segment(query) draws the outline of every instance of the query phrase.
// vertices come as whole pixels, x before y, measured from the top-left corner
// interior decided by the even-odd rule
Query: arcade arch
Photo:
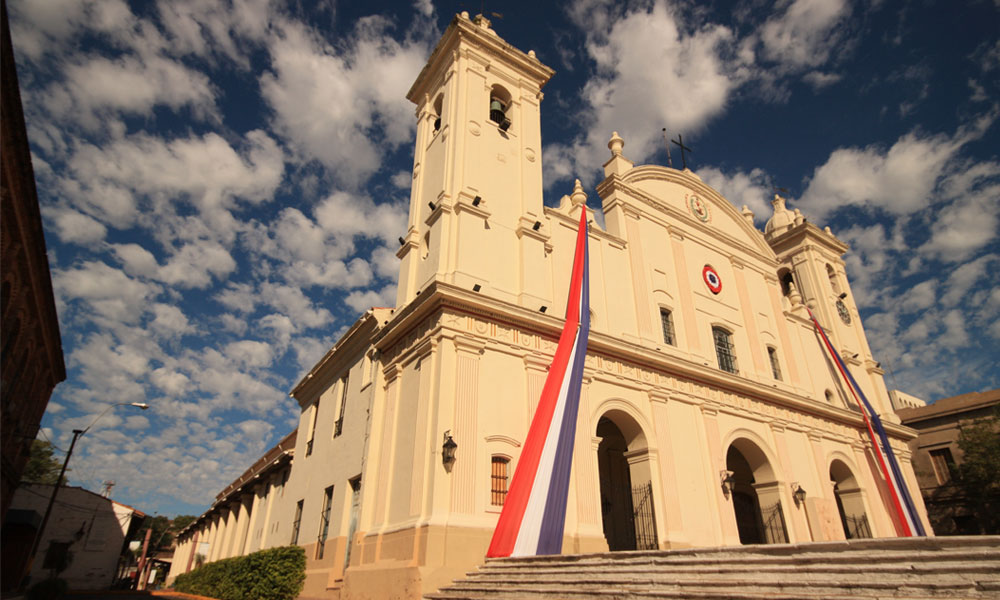
[[[846,539],[871,538],[872,534],[868,520],[861,488],[850,467],[843,460],[835,459],[831,462],[829,474],[839,515]]]
[[[650,454],[646,436],[641,425],[630,414],[620,409],[611,409],[602,413],[597,423],[596,434],[600,440],[597,451],[603,531],[610,551],[654,549],[658,548]]]
[[[738,437],[731,442],[726,453],[726,466],[727,472],[726,487],[732,503],[741,544],[788,543],[787,529],[780,499],[780,486],[770,460],[757,443],[745,437]]]

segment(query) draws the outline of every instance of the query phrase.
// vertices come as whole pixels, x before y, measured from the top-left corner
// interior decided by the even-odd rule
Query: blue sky
[[[480,2],[289,2],[11,0],[8,6],[69,376],[54,393],[42,430],[60,449],[111,402],[149,402],[150,411],[117,407],[80,440],[72,461],[71,482],[97,490],[107,478],[116,481],[113,497],[149,512],[201,514],[223,487],[297,424],[297,406],[287,393],[368,306],[394,304],[397,237],[405,232],[415,115],[404,96],[450,19],[459,11],[479,12]],[[876,359],[889,368],[886,384],[930,400],[1000,386],[1000,168],[997,118],[1000,114],[1000,3],[821,0],[722,2],[494,2],[485,4],[499,35],[557,70],[541,103],[546,201],[552,205],[580,177],[593,200],[611,131],[620,131],[630,160],[665,164],[661,128],[693,147],[688,166],[738,206],[749,205],[762,228],[775,185],[788,189],[789,204],[851,245],[847,266]]]

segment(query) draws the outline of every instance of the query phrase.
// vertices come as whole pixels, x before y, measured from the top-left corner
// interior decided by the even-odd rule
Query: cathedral
[[[400,269],[396,305],[367,310],[291,392],[302,408],[298,428],[218,495],[214,505],[180,535],[170,577],[209,561],[295,543],[308,555],[303,598],[419,598],[482,564],[562,329],[579,213],[600,205],[604,219],[590,217],[590,332],[579,408],[562,552],[576,553],[804,542],[901,535],[902,530],[859,413],[809,316],[809,308],[882,419],[910,490],[918,490],[906,444],[916,433],[897,423],[879,364],[871,353],[845,271],[845,244],[775,196],[772,215],[761,233],[748,209],[739,210],[691,171],[629,161],[626,140],[611,131],[603,179],[590,200],[579,183],[552,208],[543,203],[540,103],[553,70],[499,38],[486,18],[457,14],[408,93],[417,117],[408,228],[399,241]],[[917,494],[917,509],[927,531],[926,514]]]

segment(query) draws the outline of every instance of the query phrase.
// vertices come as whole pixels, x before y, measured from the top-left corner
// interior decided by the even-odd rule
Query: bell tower
[[[829,227],[821,229],[808,221],[798,209],[788,211],[783,197],[776,195],[772,202],[773,214],[765,226],[764,235],[782,265],[779,274],[783,292],[794,309],[799,302],[809,307],[826,331],[834,347],[865,391],[866,395],[880,414],[888,414],[891,421],[899,422],[892,411],[880,364],[873,357],[848,280],[843,257],[850,248],[832,233]]]
[[[530,261],[544,260],[550,248],[543,208],[540,119],[541,88],[555,72],[541,63],[531,51],[524,53],[502,40],[482,15],[471,19],[465,11],[454,18],[406,97],[416,105],[417,125],[408,228],[397,254],[401,260],[396,307],[409,303],[432,282],[440,281],[517,304],[528,304],[551,296],[551,284],[523,276]]]

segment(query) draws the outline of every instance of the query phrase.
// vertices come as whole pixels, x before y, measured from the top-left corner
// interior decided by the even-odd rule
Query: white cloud
[[[274,355],[271,345],[267,343],[255,340],[242,340],[227,345],[224,351],[225,355],[229,357],[245,368],[256,368],[268,366],[273,359]]]
[[[176,111],[188,107],[202,119],[217,118],[214,92],[207,76],[171,59],[158,56],[141,56],[127,55],[114,59],[95,57],[65,69],[65,81],[56,83],[44,92],[44,101],[51,116],[59,120],[81,125],[90,130],[97,130],[104,126],[107,114],[143,116],[150,117],[155,106],[164,106]]]
[[[750,173],[738,172],[727,174],[714,167],[698,168],[697,173],[705,183],[718,191],[740,210],[744,204],[754,213],[756,223],[761,225],[769,219],[772,213],[769,195],[770,187],[767,174],[759,168],[752,169]]]
[[[817,91],[824,89],[842,80],[843,76],[837,73],[830,73],[818,71],[811,71],[803,76],[803,80],[811,86]]]
[[[764,57],[792,68],[814,67],[823,64],[829,59],[831,52],[841,40],[838,25],[850,15],[850,3],[845,0],[794,0],[780,16],[771,19],[761,28],[761,38]]]
[[[223,239],[232,237],[232,220],[227,210],[239,201],[258,203],[271,199],[284,173],[283,156],[275,141],[262,131],[256,130],[247,134],[236,148],[216,133],[171,140],[140,134],[114,141],[101,147],[83,142],[75,149],[68,164],[71,175],[63,178],[61,184],[62,191],[79,209],[112,226],[124,229],[136,224],[140,214],[139,200],[148,199],[150,205],[142,207],[149,226],[154,231],[163,226],[163,215],[177,199],[184,199],[200,209],[205,225]]]
[[[405,99],[406,91],[423,65],[430,49],[427,43],[414,41],[398,42],[389,33],[390,22],[381,17],[368,17],[360,20],[353,34],[345,43],[346,49],[342,54],[322,42],[316,33],[300,24],[287,22],[279,29],[280,33],[270,44],[272,71],[262,76],[260,82],[264,97],[274,111],[275,125],[303,161],[317,160],[346,185],[357,186],[365,182],[381,165],[381,157],[385,152],[409,141],[415,128],[412,105]]]
[[[971,289],[989,280],[988,273],[993,271],[996,264],[1000,257],[996,254],[987,254],[960,266],[951,271],[945,284],[941,301],[944,306],[953,307],[964,301]],[[995,290],[998,300],[1000,300],[1000,288]]]
[[[372,307],[390,307],[395,305],[396,294],[397,288],[395,284],[391,284],[384,287],[380,290],[355,291],[351,293],[345,298],[344,302],[358,313],[362,313]]]
[[[87,245],[103,241],[107,233],[107,228],[95,219],[69,208],[57,208],[47,209],[43,207],[44,214],[54,223],[57,235],[63,242]]]
[[[156,276],[159,280],[180,288],[204,288],[210,285],[212,281],[212,276],[221,279],[230,274],[236,267],[235,261],[226,249],[215,241],[200,241],[186,244],[177,251],[159,271]]]
[[[294,331],[311,328],[320,327],[331,322],[332,316],[326,308],[317,308],[300,288],[286,285],[264,282],[259,289],[258,298],[263,303],[274,308],[289,318],[294,325]]]
[[[96,315],[112,323],[136,323],[146,307],[148,301],[159,293],[160,287],[130,278],[123,272],[101,262],[91,261],[79,267],[62,270],[56,270],[53,274],[53,283],[57,296],[65,302],[79,299],[84,301]]]
[[[164,337],[171,338],[194,332],[194,329],[189,322],[187,317],[178,307],[160,303],[156,303],[153,307],[152,311],[155,316],[153,320],[149,325],[150,328]]]
[[[131,243],[129,244],[117,244],[111,245],[111,249],[122,264],[126,273],[135,276],[154,277],[158,271],[159,267],[157,260],[153,254],[138,244]]]

